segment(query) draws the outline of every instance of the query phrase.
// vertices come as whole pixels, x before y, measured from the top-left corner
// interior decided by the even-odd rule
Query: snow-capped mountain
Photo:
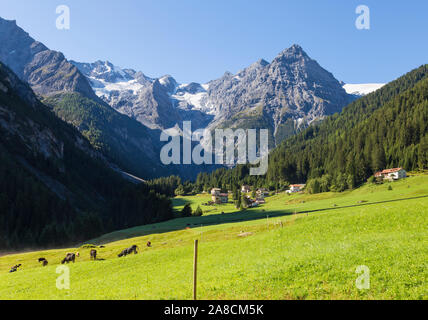
[[[73,62],[88,79],[97,95],[118,111],[129,116],[154,129],[166,129],[178,126],[185,120],[191,120],[195,129],[207,127],[213,129],[218,127],[229,128],[269,128],[274,145],[313,122],[321,119],[325,116],[339,111],[352,100],[352,96],[348,95],[334,76],[307,55],[300,46],[295,45],[282,52],[270,63],[262,59],[235,74],[226,72],[223,77],[205,84],[194,83],[180,84],[173,77],[168,75],[156,79],[148,77],[141,72],[130,69],[122,69],[109,62],[81,63]]]
[[[151,78],[132,69],[122,69],[107,61],[98,61],[94,63],[79,63],[71,62],[88,78],[96,94],[107,103],[120,112],[134,118],[152,129],[167,129],[175,126],[186,120],[192,120],[197,126],[204,127],[213,119],[212,112],[204,107],[204,101],[206,97],[206,87],[195,83],[187,84],[180,84],[172,77],[168,75],[158,78]]]
[[[343,87],[348,94],[359,96],[364,96],[369,94],[383,87],[386,84],[380,83],[369,83],[367,84],[347,84],[343,85]]]
[[[142,88],[154,80],[149,78],[143,74],[130,69],[123,69],[116,66],[107,61],[97,61],[93,63],[79,63],[74,61],[70,61],[89,79],[94,90],[98,96],[106,98],[109,97],[110,93],[114,91],[128,91],[134,94],[138,93]]]

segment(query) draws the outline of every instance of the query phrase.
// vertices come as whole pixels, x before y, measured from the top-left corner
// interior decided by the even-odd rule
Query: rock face
[[[36,93],[45,96],[55,94],[59,92],[78,92],[90,97],[95,97],[92,89],[87,79],[80,73],[76,67],[67,61],[62,53],[50,50],[46,46],[30,37],[29,34],[17,26],[15,21],[10,21],[0,18],[0,60],[11,68],[21,79],[30,84]]]
[[[0,131],[4,140],[7,142],[13,140],[19,145],[23,146],[21,152],[25,154],[27,152],[35,156],[39,155],[47,159],[52,159],[55,161],[62,161],[64,154],[64,143],[54,133],[50,128],[39,123],[29,116],[27,117],[23,114],[40,113],[46,112],[38,101],[30,87],[20,81],[18,77],[2,64],[0,64],[0,87],[3,100],[0,101]],[[19,110],[15,110],[9,100],[13,101],[14,94],[24,101],[28,109],[23,111]]]
[[[234,75],[227,72],[221,78],[202,85],[197,83],[179,84],[169,75],[158,79],[152,79],[139,72],[129,69],[121,69],[108,62],[98,62],[91,64],[73,62],[88,78],[97,95],[117,110],[152,128],[167,129],[178,125],[185,120],[191,120],[194,129],[207,127],[211,129],[220,128],[266,128],[270,130],[272,142],[271,147],[315,121],[320,120],[327,115],[339,112],[352,100],[332,74],[324,69],[307,55],[300,46],[295,45],[282,52],[270,63],[262,59]]]
[[[216,108],[216,118],[211,127],[228,126],[248,128],[255,124],[263,125],[270,129],[276,144],[291,134],[317,120],[321,119],[325,116],[339,111],[350,102],[350,98],[332,74],[320,67],[318,63],[307,55],[299,45],[293,45],[292,47],[282,52],[270,63],[260,60],[249,67],[234,75],[227,73],[220,79],[210,82],[208,92],[208,104]]]

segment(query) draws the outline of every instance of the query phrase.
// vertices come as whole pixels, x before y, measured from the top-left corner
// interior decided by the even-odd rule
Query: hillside
[[[368,184],[354,191],[314,195],[302,194],[291,196],[280,194],[267,198],[266,205],[238,213],[226,205],[218,206],[217,211],[202,217],[187,218],[125,230],[107,235],[90,243],[105,244],[105,248],[98,248],[100,261],[89,261],[89,249],[73,248],[5,256],[0,258],[0,299],[191,299],[193,240],[200,239],[198,290],[201,299],[426,299],[427,256],[428,175],[413,177],[386,185]],[[65,252],[80,250],[81,256],[76,263],[70,265],[71,290],[57,290],[55,284],[57,276],[55,270]],[[370,268],[370,290],[356,289],[357,267],[363,265]],[[194,197],[181,197],[176,200],[177,208],[190,201],[194,206],[207,200],[207,194]],[[133,244],[140,245],[141,254],[117,258],[119,251]],[[50,266],[44,268],[36,261],[40,257],[47,257]],[[22,262],[22,270],[9,274],[9,267]],[[146,241],[152,241],[152,248],[146,248]],[[219,214],[223,209],[226,214]]]
[[[0,192],[0,249],[31,247],[51,247],[73,243],[92,237],[106,231],[157,221],[163,221],[172,215],[169,200],[152,192],[144,185],[136,186],[124,180],[113,168],[115,168],[101,153],[92,148],[91,144],[72,126],[57,118],[49,109],[38,100],[29,86],[21,81],[9,68],[0,64]]]
[[[94,148],[108,156],[110,160],[118,165],[124,170],[146,179],[160,176],[164,174],[174,174],[172,168],[167,168],[158,162],[160,150],[158,146],[160,133],[150,130],[139,123],[115,111],[110,107],[101,102],[90,99],[78,93],[62,93],[43,99],[44,103],[52,108],[53,112],[60,118],[76,127],[91,143]]]
[[[324,122],[315,127],[310,128],[300,135],[287,141],[270,155],[268,179],[282,179],[293,182],[319,178],[326,184],[326,188],[334,188],[339,191],[359,185],[377,171],[385,168],[402,167],[409,171],[428,168],[428,64],[411,72],[374,93],[356,101],[344,109],[342,113],[329,118]]]

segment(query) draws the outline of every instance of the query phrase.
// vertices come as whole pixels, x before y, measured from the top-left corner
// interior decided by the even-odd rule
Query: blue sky
[[[7,19],[13,19],[32,36],[54,50],[62,51],[68,59],[86,62],[106,59],[121,67],[127,67],[142,71],[148,76],[155,77],[170,74],[180,82],[205,82],[220,77],[225,71],[236,72],[261,58],[271,61],[279,52],[295,43],[300,44],[306,52],[339,80],[349,83],[388,82],[412,69],[428,62],[427,20],[428,1],[415,0],[399,1],[375,0],[311,0],[262,0],[123,0],[119,1],[105,0],[0,0],[0,16]],[[57,30],[55,26],[57,5],[67,4],[71,11],[71,30]],[[371,15],[371,30],[359,30],[355,27],[356,7],[361,4],[368,5]]]

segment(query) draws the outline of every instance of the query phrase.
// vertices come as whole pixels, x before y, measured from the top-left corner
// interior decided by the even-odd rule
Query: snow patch
[[[207,94],[206,92],[201,92],[194,94],[193,94],[186,92],[180,92],[180,93],[173,95],[172,94],[172,98],[177,100],[180,102],[185,102],[194,107],[191,109],[201,110],[204,108],[203,101]]]
[[[386,84],[376,83],[370,83],[366,84],[345,84],[343,87],[348,94],[358,95],[363,96],[373,92],[383,87]]]
[[[136,80],[125,81],[112,83],[104,80],[91,77],[90,79],[93,88],[97,96],[101,97],[105,96],[108,97],[112,91],[131,91],[135,96],[144,86]]]

